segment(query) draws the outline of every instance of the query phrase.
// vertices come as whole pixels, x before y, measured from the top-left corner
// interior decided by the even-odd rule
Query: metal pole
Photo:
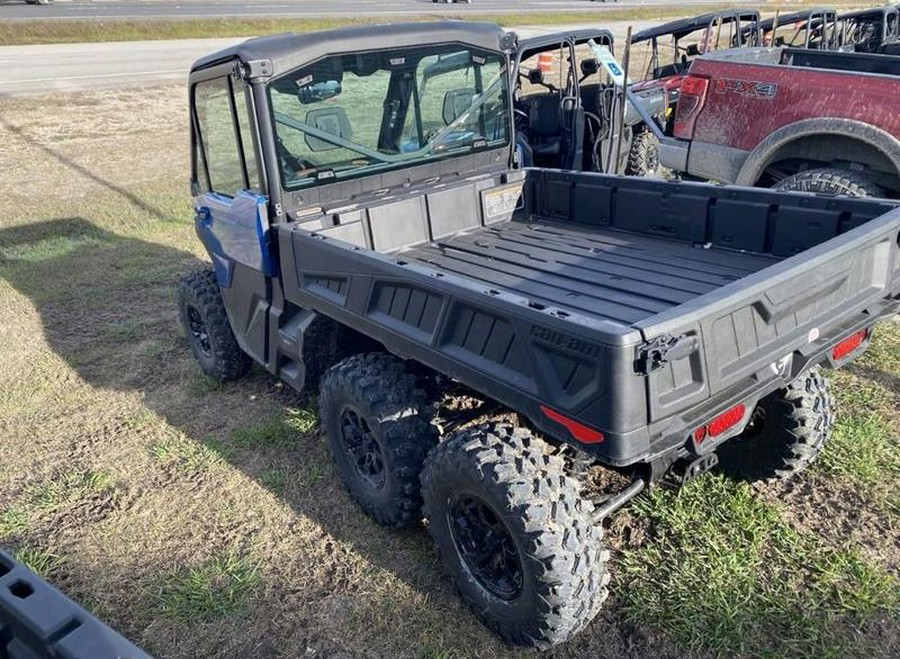
[[[619,174],[621,160],[623,136],[625,128],[625,121],[627,105],[629,73],[632,34],[633,30],[632,26],[628,26],[623,59],[623,66],[625,78],[622,85],[622,90],[620,102],[619,115],[618,134],[616,140],[615,158],[613,173]]]
[[[771,47],[775,46],[775,42],[779,23],[780,15],[780,8],[778,8],[775,13],[772,33],[771,36],[771,40],[769,44],[766,44]]]

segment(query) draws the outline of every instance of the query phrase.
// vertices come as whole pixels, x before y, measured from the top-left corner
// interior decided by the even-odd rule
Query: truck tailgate
[[[693,341],[696,349],[688,354],[680,350],[676,359],[659,365],[647,378],[650,421],[655,421],[669,416],[753,377],[773,377],[778,371],[776,362],[805,348],[841,325],[851,322],[880,301],[900,294],[900,210],[895,210],[841,235],[718,289],[635,324],[648,342],[663,337]]]

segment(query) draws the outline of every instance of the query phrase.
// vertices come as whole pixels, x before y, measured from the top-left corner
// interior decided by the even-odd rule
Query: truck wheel
[[[787,478],[807,468],[821,453],[828,438],[834,421],[834,402],[830,392],[829,381],[817,366],[789,384],[786,388],[772,393],[759,403],[748,426],[741,435],[729,441],[719,449],[720,469],[728,475],[744,480],[758,480],[772,478]]]
[[[488,424],[457,432],[430,452],[422,473],[424,511],[438,554],[465,601],[482,621],[508,643],[546,648],[567,640],[593,619],[607,596],[609,552],[602,548],[602,527],[592,519],[593,505],[581,497],[579,482],[566,473],[563,456],[527,430],[504,424]]]
[[[631,176],[645,176],[656,172],[659,168],[658,142],[653,133],[645,128],[634,136],[625,173]]]
[[[438,430],[431,422],[436,412],[418,378],[406,362],[388,354],[363,354],[347,358],[330,369],[322,379],[320,389],[320,416],[336,466],[349,493],[365,512],[382,525],[397,527],[408,526],[421,519],[421,493],[419,475],[427,453],[438,442]]]
[[[866,197],[886,197],[886,191],[863,175],[859,173],[835,168],[819,168],[804,171],[789,177],[780,182],[774,189],[782,191],[792,191],[809,192],[827,196]]]
[[[214,270],[202,268],[181,279],[178,285],[179,315],[191,349],[205,374],[222,382],[238,379],[248,371],[251,365],[251,359],[238,345],[228,319]]]

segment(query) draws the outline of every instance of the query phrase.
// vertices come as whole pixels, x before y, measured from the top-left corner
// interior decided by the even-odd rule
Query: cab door
[[[264,173],[260,166],[259,141],[252,115],[253,101],[249,89],[240,77],[232,74],[237,68],[228,64],[193,73],[190,93],[192,128],[192,190],[194,197],[195,228],[212,261],[232,328],[241,347],[258,361],[266,362],[267,315],[271,294],[270,278],[277,275],[277,265],[270,253],[268,243],[269,220],[268,200],[264,193]]]

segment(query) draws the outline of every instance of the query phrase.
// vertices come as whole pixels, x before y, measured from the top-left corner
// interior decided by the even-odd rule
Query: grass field
[[[333,18],[210,19],[184,20],[85,20],[81,21],[33,20],[0,21],[0,45],[7,45],[174,39],[212,37],[253,36],[287,31],[306,32],[331,28],[351,24],[386,22],[385,18],[363,18],[351,19],[337,17]],[[505,26],[528,25],[556,25],[576,23],[601,25],[613,21],[665,19],[683,16],[686,9],[674,1],[670,4],[645,7],[617,8],[594,11],[492,14],[478,14],[474,16],[462,9],[453,13],[432,14],[424,11],[420,16],[402,20],[433,20],[438,17],[468,18],[495,22]],[[767,3],[761,6],[764,12],[794,11],[803,6],[819,6],[818,0],[795,0],[789,3]],[[711,2],[691,8],[692,15],[734,6],[733,5]],[[839,6],[849,8],[873,5],[870,0],[841,0]]]
[[[0,346],[0,543],[139,644],[159,657],[468,657],[537,656],[508,650],[480,625],[455,596],[422,530],[399,533],[383,530],[361,514],[338,483],[316,422],[314,397],[294,394],[260,370],[238,383],[221,386],[199,375],[175,321],[174,282],[204,260],[189,219],[185,90],[172,87],[0,100]],[[900,656],[900,324],[885,323],[865,359],[834,378],[841,412],[834,440],[814,470],[787,484],[747,485],[708,475],[681,491],[656,491],[610,520],[607,537],[614,554],[613,596],[601,616],[572,642],[550,653],[552,657],[813,656]]]

